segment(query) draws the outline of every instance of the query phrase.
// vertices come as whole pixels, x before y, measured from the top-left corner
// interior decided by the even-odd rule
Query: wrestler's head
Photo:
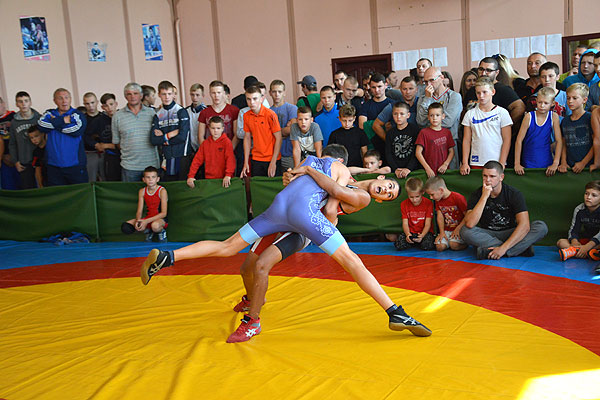
[[[377,178],[371,181],[368,187],[368,192],[373,199],[378,202],[386,201],[390,201],[396,199],[399,195],[401,191],[400,185],[398,183],[395,179],[386,178],[386,175],[379,175]]]

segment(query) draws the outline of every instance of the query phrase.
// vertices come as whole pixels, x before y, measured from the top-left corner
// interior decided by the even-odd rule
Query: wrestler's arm
[[[345,186],[351,177],[347,167],[338,162],[332,163],[332,176],[337,177],[334,173],[342,174],[345,178],[345,182],[343,186],[335,180],[309,166],[302,166],[291,171],[293,175],[301,175],[306,174],[312,177],[319,186],[326,191],[331,196],[343,203],[350,205],[358,210],[364,208],[369,204],[371,199],[368,193],[363,190],[353,190]]]

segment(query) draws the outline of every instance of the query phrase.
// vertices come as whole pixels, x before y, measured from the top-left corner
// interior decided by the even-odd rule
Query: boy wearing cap
[[[297,82],[297,84],[300,84],[304,96],[300,97],[297,102],[297,107],[307,106],[311,108],[313,116],[317,116],[317,105],[320,101],[320,94],[317,90],[317,81],[312,75],[308,75],[304,76],[302,80]]]

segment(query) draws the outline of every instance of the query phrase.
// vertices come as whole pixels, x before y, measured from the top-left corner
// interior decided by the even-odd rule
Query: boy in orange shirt
[[[243,177],[249,175],[252,170],[252,176],[281,176],[282,174],[280,150],[282,141],[281,129],[277,115],[262,104],[263,99],[261,91],[258,86],[252,86],[245,90],[247,103],[250,109],[244,116],[244,164],[241,175]],[[250,165],[250,152],[252,148],[252,159]]]

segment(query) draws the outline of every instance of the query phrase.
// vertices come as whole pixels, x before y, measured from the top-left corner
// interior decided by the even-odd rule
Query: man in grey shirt
[[[444,117],[442,121],[442,127],[449,129],[455,142],[458,143],[458,135],[459,119],[463,108],[461,95],[445,86],[440,68],[434,67],[430,67],[425,72],[423,81],[425,85],[424,95],[418,99],[417,108],[417,124],[422,128],[429,126],[428,113],[428,108],[432,103],[436,102],[442,105]],[[449,167],[451,169],[459,169],[458,160],[460,159],[457,154],[452,160]]]
[[[159,160],[157,148],[151,144],[150,139],[152,123],[155,111],[148,107],[142,105],[142,90],[139,84],[133,82],[127,84],[124,88],[124,95],[127,101],[126,106],[119,110],[114,116],[112,120],[112,142],[120,146],[121,154],[122,180],[126,182],[140,182],[144,169],[149,166],[159,168]]]

